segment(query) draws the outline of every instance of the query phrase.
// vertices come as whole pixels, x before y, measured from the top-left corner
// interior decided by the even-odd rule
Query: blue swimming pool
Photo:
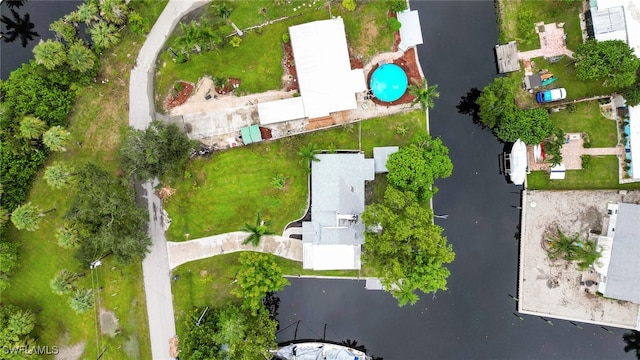
[[[370,80],[370,88],[376,98],[384,102],[391,102],[400,98],[406,91],[408,84],[407,76],[404,70],[396,64],[385,64],[378,67],[373,73]]]

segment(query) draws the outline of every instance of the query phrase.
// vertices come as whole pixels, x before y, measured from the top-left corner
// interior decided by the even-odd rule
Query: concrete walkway
[[[295,261],[302,262],[302,241],[280,236],[263,236],[260,243],[256,248],[251,245],[242,245],[242,243],[247,237],[249,233],[243,232],[232,232],[184,242],[167,242],[168,261],[171,269],[188,262],[211,257],[217,255],[249,250],[272,254]]]
[[[143,184],[143,194],[138,194],[147,199],[150,217],[149,232],[152,242],[149,253],[143,261],[143,273],[152,355],[152,359],[174,359],[170,354],[169,339],[176,335],[170,279],[170,273],[166,243],[162,222],[162,214],[161,201],[153,192],[157,180]],[[207,2],[194,0],[170,0],[150,32],[137,58],[135,68],[131,71],[129,93],[129,125],[137,129],[146,129],[154,117],[154,97],[153,93],[154,65],[157,57],[165,41],[182,16]]]

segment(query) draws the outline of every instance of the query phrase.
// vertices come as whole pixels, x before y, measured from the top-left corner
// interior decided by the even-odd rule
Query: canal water
[[[37,32],[40,36],[34,36],[33,40],[28,42],[26,47],[23,47],[19,38],[10,43],[0,40],[0,78],[4,80],[8,78],[9,74],[23,63],[28,61],[33,58],[32,49],[42,39],[48,39],[53,38],[54,34],[49,29],[49,24],[72,11],[83,1],[53,0],[31,0],[26,2],[23,6],[14,8],[21,18],[28,14],[31,21],[34,25],[33,31]],[[0,6],[0,15],[6,16],[11,19],[13,18],[10,8],[4,2]],[[5,24],[0,23],[0,31],[7,32]]]
[[[325,338],[336,341],[354,340],[385,360],[417,359],[634,359],[634,353],[625,353],[621,335],[629,331],[612,328],[613,335],[599,326],[582,324],[582,330],[566,321],[552,320],[553,326],[538,317],[522,315],[523,321],[515,315],[517,304],[510,296],[516,296],[518,263],[519,187],[507,183],[503,175],[499,175],[498,156],[504,148],[490,132],[473,124],[469,116],[460,114],[456,107],[464,96],[474,87],[481,89],[495,77],[496,69],[493,47],[497,41],[496,12],[492,1],[413,1],[410,6],[420,12],[424,43],[418,49],[421,64],[430,85],[437,84],[440,96],[430,114],[430,128],[432,135],[441,137],[449,149],[454,165],[453,176],[435,183],[440,190],[434,197],[435,213],[449,215],[447,219],[437,219],[458,256],[450,268],[449,289],[434,296],[426,295],[414,306],[398,308],[396,300],[384,292],[366,291],[362,281],[291,279],[291,285],[279,293],[281,299],[279,319],[283,330],[278,334],[278,340],[292,340],[297,327],[297,338]]]

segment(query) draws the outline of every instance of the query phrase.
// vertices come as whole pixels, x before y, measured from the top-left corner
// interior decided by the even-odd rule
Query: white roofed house
[[[614,40],[620,40],[625,42],[633,49],[636,56],[640,57],[640,2],[637,0],[590,0],[590,27],[587,29],[592,37],[599,41]],[[630,168],[627,172],[632,181],[640,181],[640,105],[628,107],[627,115],[629,124],[625,130],[628,136],[628,142],[625,146],[625,158],[631,161]]]
[[[365,159],[363,153],[340,153],[336,154],[322,154],[316,155],[320,161],[312,162],[311,177],[311,221],[302,222],[303,256],[303,265],[304,269],[327,270],[337,270],[360,269],[361,246],[364,242],[364,226],[361,219],[361,215],[365,207],[365,181],[374,180],[374,159]]]
[[[601,256],[595,267],[600,275],[600,281],[598,285],[598,291],[606,297],[640,304],[640,205],[624,203],[609,204],[608,209],[609,218],[608,229],[606,236],[601,236],[598,240],[598,245],[601,250]]]

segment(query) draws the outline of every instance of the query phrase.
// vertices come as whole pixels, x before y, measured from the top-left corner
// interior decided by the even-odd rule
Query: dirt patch
[[[165,98],[164,107],[167,110],[183,104],[187,101],[191,94],[194,88],[193,84],[182,81],[178,81],[174,86],[169,92]]]
[[[105,309],[101,307],[99,311],[100,325],[101,333],[105,335],[114,336],[118,333],[119,325],[118,320],[113,312]]]
[[[283,69],[283,89],[286,91],[297,91],[299,87],[296,68],[292,48],[291,42],[287,42],[282,44],[283,48],[283,57],[282,61]]]
[[[54,360],[77,360],[81,359],[84,352],[85,347],[86,343],[84,340],[80,342],[69,346],[60,347],[58,354],[57,353]]]

